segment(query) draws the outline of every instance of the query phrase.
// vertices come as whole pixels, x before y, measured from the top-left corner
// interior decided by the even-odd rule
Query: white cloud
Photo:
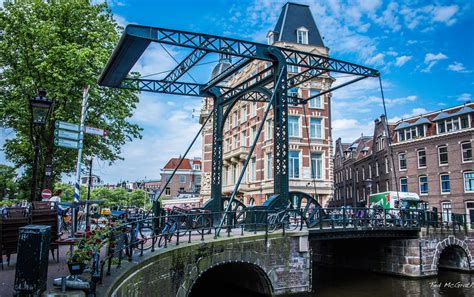
[[[408,56],[402,55],[404,56],[400,56],[396,58],[396,60],[395,65],[399,67],[403,66],[405,63],[412,59],[412,56]]]
[[[341,138],[343,142],[351,142],[360,137],[361,133],[365,135],[372,135],[374,126],[373,122],[362,122],[358,120],[350,118],[344,118],[342,119],[337,119],[332,122],[332,134],[334,139]]]
[[[447,71],[448,70],[461,73],[469,73],[473,71],[471,71],[466,69],[462,63],[458,62],[454,62],[453,64],[448,65]]]
[[[460,95],[457,98],[458,101],[471,101],[472,99],[472,95],[469,93],[464,93]]]
[[[421,71],[423,72],[430,72],[433,66],[436,64],[441,60],[447,59],[448,57],[442,53],[441,52],[437,54],[429,53],[428,52],[425,56],[424,62],[427,66],[426,68]]]
[[[433,12],[432,10],[433,21],[438,22],[444,23],[449,26],[453,24],[457,21],[454,17],[454,15],[458,12],[459,8],[457,5],[452,5],[448,6],[442,6],[434,7]]]
[[[385,63],[384,58],[384,54],[380,53],[379,53],[372,57],[371,57],[365,61],[366,64],[373,65],[383,65]]]
[[[428,112],[425,108],[414,108],[408,113],[404,113],[404,114],[400,116],[396,116],[389,119],[390,124],[391,123],[394,123],[399,121],[403,119],[410,118],[416,116],[420,116],[418,115],[424,114]]]
[[[398,15],[399,6],[396,2],[392,2],[387,5],[387,7],[384,11],[380,17],[374,19],[374,21],[382,27],[386,27],[390,29],[391,29],[391,31],[395,32],[399,31],[402,27],[401,27]]]

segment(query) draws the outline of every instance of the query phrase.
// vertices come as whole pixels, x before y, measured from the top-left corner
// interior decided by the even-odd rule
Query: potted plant
[[[76,247],[68,259],[67,262],[70,273],[73,276],[82,274],[84,270],[89,264],[92,259],[94,253],[100,251],[100,250],[106,241],[104,240],[110,233],[114,225],[110,224],[109,225],[95,229],[95,230],[86,232],[84,237],[82,238],[76,243]]]

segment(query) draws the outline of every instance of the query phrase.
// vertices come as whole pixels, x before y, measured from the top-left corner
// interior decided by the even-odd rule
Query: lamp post
[[[46,97],[46,90],[39,90],[37,96],[31,97],[29,101],[29,105],[32,116],[30,125],[34,148],[34,157],[32,171],[32,182],[30,200],[33,201],[37,201],[37,184],[38,168],[40,149],[40,137],[42,133],[49,116],[52,108],[53,102]]]

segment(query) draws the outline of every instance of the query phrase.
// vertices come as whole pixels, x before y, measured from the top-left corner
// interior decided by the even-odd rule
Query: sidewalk
[[[59,246],[59,264],[55,259],[54,261],[50,252],[49,255],[48,275],[47,280],[47,290],[51,290],[53,287],[53,282],[54,278],[70,275],[66,264],[67,256],[66,252],[69,250],[69,246]],[[10,266],[7,266],[6,257],[4,256],[3,270],[0,269],[0,297],[11,297],[13,294],[15,275],[17,255],[11,255]]]

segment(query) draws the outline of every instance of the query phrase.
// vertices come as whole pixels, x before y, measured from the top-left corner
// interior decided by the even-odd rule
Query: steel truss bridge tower
[[[288,199],[289,186],[288,163],[288,104],[306,104],[309,100],[368,77],[377,77],[381,74],[376,70],[351,63],[319,55],[287,48],[212,35],[161,28],[136,25],[128,25],[99,79],[99,85],[108,87],[129,89],[138,91],[213,98],[214,108],[212,115],[213,133],[211,187],[211,200],[220,205],[222,198],[223,130],[225,120],[238,100],[269,102],[271,97],[274,119],[273,137],[274,141],[274,175],[274,194],[278,194],[284,199]],[[164,78],[159,80],[135,78],[128,75],[134,65],[152,42],[186,48],[193,50]],[[206,56],[213,54],[218,54],[234,57],[239,61],[209,81],[201,83],[183,81],[183,76]],[[287,95],[287,90],[328,72],[333,72],[356,75],[357,78],[305,99]],[[268,62],[265,68],[231,88],[221,84],[227,79],[256,60]],[[288,65],[301,67],[299,73],[288,75],[287,70]]]

